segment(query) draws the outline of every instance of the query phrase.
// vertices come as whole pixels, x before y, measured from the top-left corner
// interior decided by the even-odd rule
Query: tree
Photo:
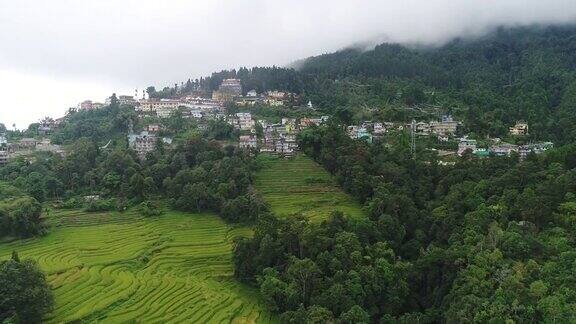
[[[293,258],[286,272],[287,277],[299,295],[299,302],[304,304],[305,306],[309,304],[309,301],[316,282],[317,277],[320,275],[320,270],[316,264],[310,259],[299,259]]]
[[[4,231],[12,235],[20,237],[28,237],[42,234],[46,231],[40,218],[42,209],[40,204],[33,197],[24,196],[24,197],[9,199],[0,202],[0,217],[2,220]]]
[[[344,324],[351,324],[370,323],[370,317],[368,313],[361,307],[357,305],[355,305],[346,312],[341,315],[340,318],[340,322]]]
[[[45,276],[34,261],[30,259],[21,261],[17,253],[14,252],[10,260],[0,262],[0,321],[28,323],[40,323],[44,315],[51,311],[54,303],[53,295],[47,282]]]

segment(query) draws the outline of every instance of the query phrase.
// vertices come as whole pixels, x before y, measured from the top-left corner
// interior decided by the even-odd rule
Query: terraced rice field
[[[301,213],[314,221],[320,221],[326,219],[333,210],[340,210],[350,217],[364,217],[360,204],[351,197],[342,191],[330,174],[313,160],[303,155],[298,155],[290,159],[267,157],[263,161],[264,167],[257,173],[255,184],[257,189],[271,206],[272,211],[278,216],[286,216]]]
[[[75,211],[69,212],[53,212],[48,219],[53,226],[49,235],[41,238],[0,244],[0,259],[8,258],[12,250],[17,250],[21,257],[30,257],[38,261],[41,267],[47,274],[55,294],[55,310],[46,319],[47,323],[84,322],[124,323],[129,322],[156,323],[266,323],[275,322],[275,318],[265,310],[257,291],[235,281],[232,276],[231,250],[233,238],[240,235],[250,235],[250,229],[230,227],[212,214],[190,214],[171,212],[155,218],[144,218],[132,213],[111,213],[91,214]]]

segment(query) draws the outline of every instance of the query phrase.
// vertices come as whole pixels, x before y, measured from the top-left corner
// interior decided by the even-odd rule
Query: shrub
[[[139,210],[141,214],[147,217],[160,216],[163,212],[158,203],[157,202],[147,201],[143,201],[139,206]]]
[[[111,199],[95,200],[91,200],[87,202],[84,209],[88,212],[93,212],[112,211],[117,210],[117,206],[118,206],[116,199],[112,198]]]

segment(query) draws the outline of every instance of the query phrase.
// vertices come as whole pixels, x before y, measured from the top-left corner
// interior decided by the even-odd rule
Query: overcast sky
[[[61,117],[69,107],[85,99],[102,101],[113,92],[120,94],[133,94],[135,88],[142,89],[149,85],[160,87],[211,73],[217,70],[242,66],[284,65],[301,58],[333,51],[354,43],[371,40],[436,44],[456,36],[481,34],[493,26],[539,23],[564,23],[576,21],[576,0],[358,0],[193,0],[188,1],[168,0],[157,1],[135,0],[0,0],[0,122],[22,128],[44,116]]]

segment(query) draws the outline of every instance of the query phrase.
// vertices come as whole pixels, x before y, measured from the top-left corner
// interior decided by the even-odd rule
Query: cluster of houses
[[[8,141],[5,135],[0,134],[0,164],[5,164],[10,159],[22,156],[28,156],[35,152],[50,152],[62,155],[66,153],[60,145],[52,144],[50,139],[46,138],[39,140],[32,138],[23,138],[17,141],[11,142]]]
[[[440,121],[418,122],[413,121],[411,124],[387,122],[364,122],[358,125],[354,125],[348,126],[347,131],[350,138],[355,139],[361,139],[371,143],[374,138],[378,138],[390,131],[401,131],[407,129],[413,130],[416,135],[425,136],[435,135],[442,141],[446,141],[455,136],[459,126],[461,125],[461,122],[453,120],[453,118],[449,115],[444,115]]]
[[[263,104],[275,107],[290,105],[292,105],[300,100],[296,94],[288,92],[275,90],[265,92],[260,94],[254,89],[247,91],[246,95],[243,95],[243,89],[240,79],[224,79],[218,89],[212,93],[212,100],[219,102],[233,102],[237,105],[243,107],[248,106],[252,106],[256,104]],[[312,109],[312,103],[308,102],[307,106]]]
[[[479,157],[496,156],[509,156],[514,153],[517,153],[522,160],[530,153],[541,154],[554,146],[552,142],[541,142],[519,145],[503,142],[498,138],[492,140],[492,144],[487,147],[478,147],[478,142],[465,136],[459,139],[457,154],[461,156],[467,152],[469,152]],[[528,123],[519,120],[515,125],[509,128],[509,134],[514,137],[520,137],[528,134]]]
[[[145,130],[137,134],[132,133],[127,136],[128,142],[129,147],[135,151],[140,159],[144,159],[147,153],[154,151],[157,146],[159,139],[163,143],[167,145],[172,145],[172,139],[167,137],[158,137],[155,133],[160,130],[160,125],[148,125]]]
[[[495,140],[493,144],[486,148],[479,148],[476,140],[464,137],[459,140],[457,155],[461,156],[468,152],[469,152],[479,157],[486,157],[491,155],[498,156],[509,156],[514,153],[520,154],[519,155],[522,160],[530,153],[541,154],[547,150],[553,148],[553,142],[543,142],[521,145],[517,145],[499,141],[500,140]]]
[[[154,116],[161,118],[169,118],[176,110],[180,109],[184,117],[198,119],[213,119],[225,116],[225,107],[219,102],[209,99],[188,96],[177,99],[144,99],[139,101],[135,108],[141,115]]]
[[[287,157],[292,156],[298,151],[298,147],[296,137],[301,130],[314,125],[320,125],[328,120],[328,116],[324,116],[319,118],[302,118],[298,119],[292,118],[282,118],[279,123],[272,123],[266,120],[253,120],[250,113],[238,113],[228,121],[239,130],[248,132],[248,134],[240,135],[238,147],[245,149]],[[259,139],[254,128],[257,122],[262,126],[262,137]]]
[[[232,102],[241,107],[252,106],[256,104],[263,104],[271,106],[282,106],[298,101],[298,96],[292,93],[276,90],[258,94],[256,90],[250,90],[244,96],[242,85],[240,79],[224,79],[216,92],[214,90],[210,99],[198,96],[183,96],[177,99],[167,99],[147,98],[144,92],[142,98],[138,100],[138,90],[135,96],[121,95],[117,97],[117,101],[121,104],[134,106],[136,111],[143,115],[152,116],[156,116],[160,118],[168,118],[178,109],[183,112],[184,116],[197,119],[215,119],[225,117],[226,110],[224,104]],[[112,97],[108,97],[104,104],[86,100],[80,103],[75,107],[71,108],[71,111],[98,109],[112,102]],[[312,108],[312,103],[309,101],[307,107]]]
[[[300,100],[296,94],[276,90],[259,93],[255,90],[248,91],[244,94],[241,79],[224,79],[211,98],[196,96],[183,96],[177,99],[163,99],[147,98],[144,90],[139,100],[137,90],[135,96],[121,95],[116,98],[117,102],[124,105],[131,105],[141,117],[152,116],[160,118],[168,118],[178,111],[186,118],[192,118],[199,121],[199,127],[205,127],[209,120],[225,120],[240,132],[238,147],[243,149],[287,156],[293,155],[297,150],[296,137],[301,130],[314,125],[319,125],[327,121],[328,115],[317,118],[282,118],[279,123],[272,123],[266,120],[255,120],[250,112],[242,112],[231,115],[227,114],[226,103],[234,103],[238,106],[245,107],[261,104],[277,107],[292,105]],[[442,141],[457,139],[456,134],[461,123],[455,120],[449,115],[444,115],[439,120],[414,122],[408,124],[388,122],[365,122],[347,127],[347,133],[351,138],[372,142],[374,138],[380,138],[389,131],[409,129],[416,136],[436,136]],[[548,142],[525,145],[514,145],[506,143],[496,143],[488,148],[478,148],[475,140],[464,137],[459,139],[457,154],[462,156],[467,150],[479,156],[498,155],[509,155],[517,151],[523,158],[530,152],[540,153],[552,147],[552,143]],[[0,136],[0,164],[5,163],[9,158],[35,151],[48,151],[65,154],[58,145],[52,145],[48,139],[36,140],[28,137],[14,143],[8,143],[5,136]],[[155,149],[159,141],[169,145],[172,139],[158,136],[161,129],[161,124],[148,124],[140,134],[131,132],[127,135],[129,147],[135,150],[138,156],[142,158]],[[62,122],[63,118],[57,120],[46,118],[39,122],[38,131],[41,136],[47,135]],[[110,104],[113,100],[111,96],[103,103],[85,100],[69,111],[98,109]],[[518,122],[508,130],[514,137],[528,134],[528,123]],[[262,133],[258,137],[256,130],[257,123],[262,126]],[[307,108],[313,108],[312,103],[308,101]]]

